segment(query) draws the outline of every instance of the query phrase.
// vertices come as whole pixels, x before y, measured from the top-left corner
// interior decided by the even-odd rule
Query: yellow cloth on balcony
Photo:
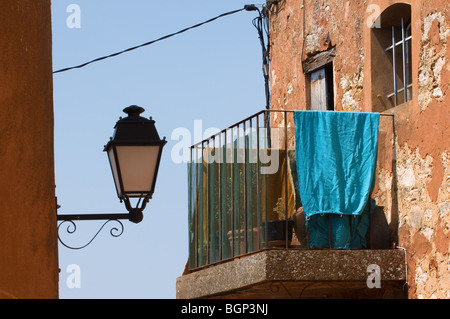
[[[293,171],[295,174],[295,170],[291,170],[291,166],[286,153],[285,149],[277,149],[279,156],[279,169],[273,174],[262,175],[265,180],[263,184],[262,191],[263,197],[266,196],[267,208],[267,220],[281,220],[286,218],[286,211],[288,218],[291,217],[296,210],[296,196],[292,173]],[[264,205],[261,211],[265,211]],[[286,201],[286,196],[287,198],[287,204]]]

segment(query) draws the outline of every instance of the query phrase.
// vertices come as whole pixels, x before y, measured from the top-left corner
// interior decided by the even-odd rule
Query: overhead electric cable
[[[269,11],[268,7],[264,7],[262,10],[256,9],[260,15],[253,20],[253,24],[257,30],[261,45],[262,50],[263,68],[263,73],[265,81],[266,99],[266,108],[270,110],[270,84],[269,82],[270,78],[269,74],[270,64],[270,41]]]
[[[256,5],[245,5],[244,8],[224,13],[205,21],[179,31],[159,38],[124,50],[105,56],[97,58],[88,62],[76,66],[64,68],[53,72],[53,74],[69,71],[70,70],[82,68],[93,63],[97,62],[117,56],[140,48],[150,45],[155,43],[169,38],[180,34],[192,29],[197,28],[201,26],[214,21],[220,18],[240,12],[244,10],[249,11],[253,11],[258,10]]]

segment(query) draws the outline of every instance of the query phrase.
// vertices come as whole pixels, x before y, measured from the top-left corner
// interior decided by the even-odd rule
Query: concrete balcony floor
[[[204,268],[177,278],[177,299],[221,298],[230,299],[236,298],[249,299],[329,298],[333,299],[362,298],[366,299],[375,298],[405,298],[406,274],[405,254],[403,250],[396,249],[384,250],[327,250],[272,249],[261,251],[230,261]],[[369,288],[367,284],[368,279],[373,273],[367,268],[371,265],[379,266],[380,287]]]

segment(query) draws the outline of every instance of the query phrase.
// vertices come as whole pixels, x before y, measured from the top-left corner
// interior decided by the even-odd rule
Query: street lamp
[[[72,234],[76,228],[74,221],[83,220],[104,220],[111,221],[128,220],[134,223],[138,223],[142,221],[143,217],[143,211],[147,203],[152,197],[154,191],[161,158],[162,150],[167,141],[160,138],[156,129],[154,120],[145,118],[139,115],[145,111],[142,107],[132,105],[123,110],[128,116],[119,120],[116,124],[114,133],[107,144],[103,147],[108,156],[118,196],[121,202],[123,201],[128,212],[125,214],[79,214],[75,215],[63,214],[57,214],[57,220],[65,222],[70,222],[73,226],[74,230],[66,230]],[[139,198],[136,207],[132,207],[130,198]]]
[[[123,110],[128,116],[118,121],[115,127],[115,131],[113,136],[105,147],[104,150],[108,155],[117,192],[119,198],[125,202],[125,205],[130,214],[130,220],[136,223],[140,222],[143,216],[142,212],[146,204],[153,195],[163,147],[168,141],[161,140],[156,129],[154,120],[141,117],[140,114],[144,112],[144,108],[134,105]],[[132,208],[130,202],[129,198],[139,198],[142,203],[141,208]]]

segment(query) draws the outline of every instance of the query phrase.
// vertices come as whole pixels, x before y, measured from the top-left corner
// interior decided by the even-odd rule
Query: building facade
[[[297,110],[314,110],[343,112],[375,112],[381,114],[379,126],[376,179],[372,197],[377,203],[372,213],[371,250],[338,251],[334,250],[278,250],[249,248],[250,237],[243,242],[247,245],[246,254],[228,256],[219,262],[210,248],[214,245],[212,229],[223,227],[224,222],[219,222],[217,227],[211,223],[212,216],[208,210],[202,218],[198,217],[198,203],[203,204],[202,200],[190,196],[191,218],[195,219],[190,230],[192,244],[190,253],[194,260],[177,282],[177,294],[178,298],[203,297],[258,297],[269,298],[298,296],[316,298],[327,296],[333,298],[362,296],[369,298],[450,298],[450,167],[450,134],[447,128],[450,121],[449,100],[450,68],[448,42],[450,38],[450,8],[444,0],[414,1],[375,0],[371,1],[319,0],[309,1],[282,0],[266,2],[264,13],[270,40],[270,89],[271,127],[283,128],[287,134],[284,142],[286,153],[293,142],[287,136],[293,124],[286,113]],[[366,263],[374,259],[381,267],[385,291],[366,290]],[[210,205],[212,185],[205,184],[208,190],[204,205]],[[209,142],[205,141],[200,147],[212,155]],[[206,248],[210,252],[202,253],[205,237],[211,241]],[[208,184],[211,167],[205,169]],[[342,268],[333,269],[330,264],[341,264]],[[288,209],[288,194],[286,190],[285,202]],[[210,143],[216,143],[219,139],[215,136]],[[203,218],[208,225],[201,228]],[[390,272],[389,276],[383,278],[383,272]],[[315,290],[309,288],[321,282]],[[220,258],[225,251],[219,248]],[[225,241],[217,239],[220,246]],[[191,176],[198,176],[198,169]],[[197,183],[197,190],[204,184]]]
[[[446,1],[287,1],[279,1],[271,6],[271,67],[272,109],[315,109],[318,105],[313,101],[330,95],[332,100],[326,107],[339,111],[376,112],[394,114],[393,120],[381,118],[380,126],[377,180],[373,196],[377,203],[379,224],[389,235],[381,245],[395,245],[405,248],[407,257],[408,293],[409,298],[450,298],[450,242],[449,238],[450,222],[450,170],[449,166],[450,138],[448,127],[450,120],[449,94],[450,76],[450,51],[447,47],[450,37],[450,9]],[[322,75],[326,78],[323,84],[314,80]],[[327,53],[329,58],[320,58]]]
[[[0,13],[0,24],[2,31],[0,35],[0,74],[0,107],[2,115],[0,119],[0,290],[0,298],[58,298],[58,265],[53,140],[53,107],[51,5],[50,0],[23,0],[19,1],[3,1]]]

